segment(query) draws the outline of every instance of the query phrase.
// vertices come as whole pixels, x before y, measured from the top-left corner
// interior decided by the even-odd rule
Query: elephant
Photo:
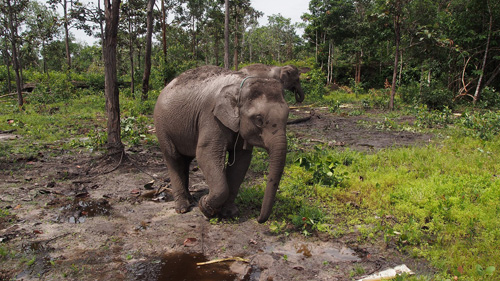
[[[261,77],[273,78],[279,80],[283,85],[284,89],[292,91],[295,95],[296,102],[301,103],[304,99],[304,93],[301,86],[300,79],[300,73],[299,69],[295,66],[291,65],[287,65],[282,67],[274,66],[270,66],[262,64],[253,64],[240,69],[240,71],[247,75]]]
[[[239,216],[239,211],[235,203],[238,191],[251,162],[253,146],[265,148],[269,155],[269,169],[265,192],[258,221],[264,223],[270,216],[285,164],[287,148],[286,127],[289,109],[283,97],[283,87],[279,81],[268,78],[248,77],[241,73],[214,66],[204,66],[186,71],[170,82],[161,92],[156,103],[153,117],[160,148],[163,154],[168,170],[177,213],[185,213],[189,211],[194,201],[188,190],[189,182],[189,165],[195,157],[208,185],[208,193],[199,199],[198,207],[207,218],[219,217],[226,218]]]

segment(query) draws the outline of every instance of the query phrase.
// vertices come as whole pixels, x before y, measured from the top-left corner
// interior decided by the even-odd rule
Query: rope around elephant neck
[[[240,134],[238,132],[237,137],[234,145],[233,152],[233,159],[232,163],[229,163],[228,161],[227,165],[229,166],[233,166],[236,160],[236,147],[239,137]]]
[[[227,162],[228,167],[229,166],[233,166],[236,160],[236,146],[239,139],[239,135],[240,135],[238,132],[237,137],[234,145],[233,152],[233,159],[232,163]],[[238,106],[240,105],[241,91],[245,81],[250,78],[258,78],[255,76],[246,76],[242,81],[240,85],[238,97],[238,103],[237,101]]]

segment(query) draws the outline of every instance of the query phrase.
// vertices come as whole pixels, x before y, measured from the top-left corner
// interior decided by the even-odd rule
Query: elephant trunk
[[[297,85],[294,92],[295,94],[295,98],[298,103],[302,102],[304,100],[305,96],[305,95],[299,83],[298,87]]]
[[[276,138],[275,138],[272,146],[268,148],[269,156],[269,170],[266,188],[262,204],[261,211],[260,215],[257,220],[259,223],[263,223],[267,221],[271,213],[274,202],[285,164],[286,160],[287,144],[286,136],[285,134]]]

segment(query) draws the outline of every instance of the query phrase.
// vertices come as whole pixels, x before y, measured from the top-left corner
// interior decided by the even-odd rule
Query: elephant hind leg
[[[183,156],[179,156],[174,159],[167,159],[167,166],[169,171],[175,203],[175,209],[177,213],[185,213],[189,211],[194,200],[189,192],[189,168],[190,164],[193,159],[192,157]]]

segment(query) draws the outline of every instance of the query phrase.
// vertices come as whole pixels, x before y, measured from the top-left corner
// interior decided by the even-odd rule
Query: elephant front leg
[[[208,219],[218,215],[224,203],[226,202],[229,195],[229,190],[226,178],[224,161],[225,161],[225,147],[199,147],[197,150],[197,158],[200,169],[202,170],[209,189],[209,193],[201,198],[199,202],[199,207],[202,212]]]
[[[238,208],[235,203],[236,198],[240,187],[243,181],[250,164],[252,156],[252,149],[248,150],[244,150],[230,151],[228,159],[229,159],[229,163],[226,169],[226,176],[228,184],[229,190],[229,195],[221,210],[221,216],[225,218],[233,218],[239,216],[239,212]]]

